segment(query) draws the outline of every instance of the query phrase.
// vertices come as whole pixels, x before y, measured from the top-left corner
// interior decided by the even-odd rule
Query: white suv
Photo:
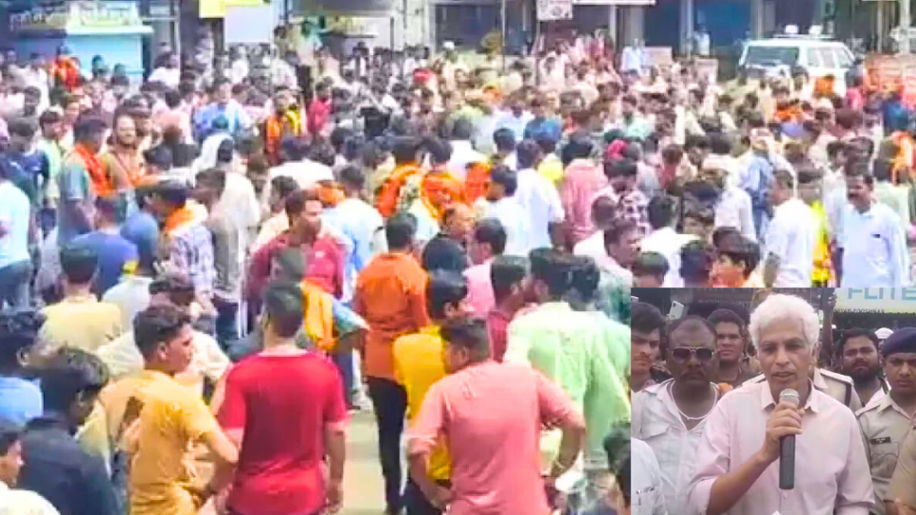
[[[845,95],[846,73],[854,66],[854,55],[844,43],[815,36],[788,36],[750,41],[745,47],[739,60],[739,67],[746,69],[751,76],[766,77],[790,76],[792,68],[798,66],[804,68],[810,77],[815,78],[833,75],[836,95]]]

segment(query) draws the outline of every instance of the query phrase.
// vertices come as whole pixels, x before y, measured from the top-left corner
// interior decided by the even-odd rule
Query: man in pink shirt
[[[589,135],[583,132],[577,132],[571,136],[569,143],[562,149],[562,159],[566,168],[560,193],[562,205],[567,217],[569,239],[568,243],[570,247],[594,233],[591,217],[591,206],[595,193],[605,187],[608,182],[602,167],[591,158],[594,146]]]
[[[467,300],[475,316],[484,318],[495,305],[494,294],[491,281],[491,263],[495,257],[502,255],[507,241],[507,234],[499,220],[491,218],[479,221],[475,227],[469,251],[471,259],[475,265],[465,270],[464,275],[468,283],[468,295]]]
[[[820,324],[814,308],[803,299],[789,295],[770,295],[751,315],[749,329],[766,381],[746,385],[725,395],[710,412],[696,455],[697,469],[688,489],[689,512],[713,515],[728,513],[746,515],[800,514],[811,515],[867,515],[874,499],[873,487],[861,433],[852,410],[813,387],[808,373],[816,354]],[[783,490],[779,488],[779,470],[780,438],[795,434],[795,487]],[[778,400],[783,389],[796,389],[800,398],[799,407]]]
[[[444,325],[442,335],[447,343],[445,354],[446,368],[452,373],[431,386],[409,433],[408,450],[411,477],[434,505],[441,508],[448,506],[449,515],[464,515],[484,513],[508,513],[530,515],[546,515],[550,513],[545,487],[574,464],[583,444],[585,433],[584,421],[562,389],[531,368],[497,363],[491,360],[485,325],[481,320],[461,320]],[[432,482],[427,476],[427,461],[441,434],[448,434],[447,447],[452,460],[452,487],[447,489]],[[543,426],[561,428],[563,432],[561,450],[548,479],[541,478],[540,472],[538,442],[540,431]]]

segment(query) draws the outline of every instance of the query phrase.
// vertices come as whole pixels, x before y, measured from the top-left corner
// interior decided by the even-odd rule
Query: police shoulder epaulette
[[[849,376],[828,370],[824,369],[819,369],[820,373],[826,377],[846,383],[850,385],[854,385],[853,380]]]

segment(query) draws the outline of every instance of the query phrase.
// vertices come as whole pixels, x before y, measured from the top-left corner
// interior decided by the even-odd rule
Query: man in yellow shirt
[[[90,289],[98,267],[98,255],[88,247],[71,244],[60,250],[60,262],[63,273],[63,299],[58,303],[47,306],[43,311],[46,321],[41,330],[41,338],[53,348],[66,347],[74,347],[91,352],[117,337],[122,333],[120,308],[116,305],[99,301]]]
[[[101,402],[107,406],[126,398],[119,422],[119,439],[130,457],[129,497],[131,515],[194,515],[209,497],[226,484],[225,472],[237,462],[238,450],[221,430],[214,417],[201,398],[173,378],[191,364],[194,352],[193,333],[188,315],[179,308],[169,305],[157,305],[140,312],[134,320],[134,339],[144,358],[145,368],[139,375],[116,383],[102,394]],[[192,443],[202,443],[215,458],[217,472],[212,482],[202,488],[188,464],[192,457],[189,449]]]
[[[466,299],[468,291],[467,282],[463,275],[457,272],[441,270],[431,274],[426,290],[427,310],[432,323],[418,332],[400,337],[393,344],[395,375],[399,383],[403,385],[407,394],[407,417],[411,423],[419,411],[426,393],[433,384],[447,375],[443,358],[445,343],[440,334],[441,325],[448,321],[468,316],[471,311]],[[413,480],[409,478],[403,498],[407,514],[438,514],[443,513],[427,499]],[[446,487],[450,476],[450,460],[443,444],[430,455],[428,467],[430,479]]]

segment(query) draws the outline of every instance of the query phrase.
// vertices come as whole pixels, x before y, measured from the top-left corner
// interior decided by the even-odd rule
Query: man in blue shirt
[[[49,161],[45,154],[32,148],[36,129],[34,123],[25,119],[18,119],[12,121],[9,125],[10,138],[8,151],[0,156],[0,167],[6,170],[7,178],[23,191],[28,197],[31,205],[37,209],[39,198],[40,185],[47,184],[49,176]]]
[[[220,78],[215,80],[211,91],[213,102],[200,110],[195,117],[194,124],[195,134],[199,142],[208,136],[213,129],[213,123],[219,118],[224,118],[228,125],[228,130],[230,134],[236,137],[251,128],[252,124],[242,105],[233,99],[231,95],[231,82],[225,78]]]
[[[898,131],[904,131],[909,129],[913,117],[911,112],[902,101],[900,91],[892,91],[889,98],[885,100],[882,106],[882,112],[885,131],[888,134]]]
[[[536,139],[542,135],[550,137],[553,141],[558,141],[562,135],[562,125],[559,119],[551,116],[547,116],[545,103],[543,99],[536,97],[531,102],[531,110],[533,117],[527,124],[524,131],[524,139]]]
[[[35,310],[0,312],[0,376],[0,418],[21,427],[29,420],[40,415],[43,409],[42,394],[36,383],[28,379],[24,364],[37,348],[36,343],[37,337],[43,318]]]
[[[159,236],[159,226],[149,203],[149,197],[151,193],[151,187],[142,187],[135,190],[135,198],[137,210],[127,218],[120,231],[120,235],[135,246],[140,267],[148,272],[153,270]]]
[[[96,216],[96,230],[78,237],[72,243],[76,245],[83,245],[91,249],[99,257],[98,270],[92,286],[92,291],[95,295],[100,296],[117,283],[125,270],[125,266],[135,267],[139,258],[137,246],[123,237],[119,232],[119,222],[123,217],[125,202],[122,196],[111,196],[109,197],[98,197],[95,202]]]

